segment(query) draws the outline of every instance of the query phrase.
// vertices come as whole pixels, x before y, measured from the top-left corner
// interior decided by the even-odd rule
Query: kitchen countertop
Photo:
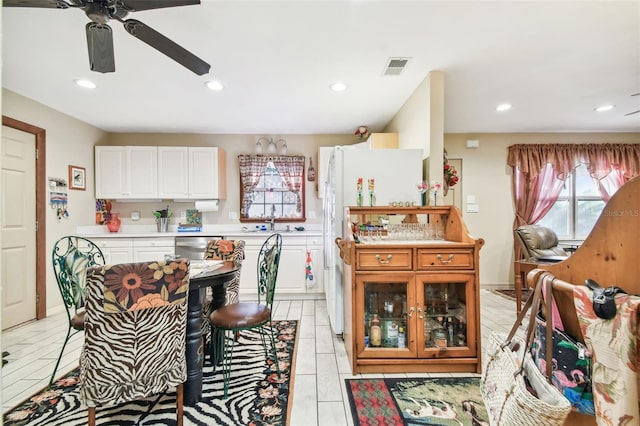
[[[223,237],[227,238],[232,237],[236,238],[243,237],[247,238],[253,236],[268,235],[274,232],[280,232],[283,236],[290,237],[307,237],[322,236],[321,224],[290,225],[291,232],[286,231],[286,225],[277,226],[276,231],[243,231],[242,226],[250,227],[255,225],[251,224],[243,225],[234,224],[226,225],[203,225],[201,232],[177,232],[177,225],[169,225],[169,232],[157,232],[157,228],[155,224],[151,225],[131,225],[123,224],[119,232],[113,233],[109,232],[105,225],[79,226],[76,229],[77,235],[89,238],[160,238],[164,237],[168,238],[181,237]],[[304,226],[305,231],[298,231],[294,230],[294,226]]]

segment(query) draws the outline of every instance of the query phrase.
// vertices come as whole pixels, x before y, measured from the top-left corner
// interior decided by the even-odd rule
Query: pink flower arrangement
[[[448,164],[444,164],[444,177],[445,181],[449,187],[451,187],[457,184],[459,180],[456,169]]]
[[[429,189],[435,193],[436,193],[442,188],[442,184],[438,181],[437,180],[433,180],[431,183],[430,187]]]
[[[422,194],[426,192],[429,188],[429,187],[426,182],[425,183],[424,181],[417,184],[417,189],[420,194]]]

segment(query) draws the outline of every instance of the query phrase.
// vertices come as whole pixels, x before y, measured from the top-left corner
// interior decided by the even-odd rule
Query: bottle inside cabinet
[[[466,296],[464,284],[454,283],[425,284],[424,293],[424,310],[425,314],[424,325],[424,334],[425,348],[463,347],[467,345],[467,334]]]
[[[391,284],[369,283],[365,285],[364,297],[365,303],[364,333],[365,339],[365,347],[401,348],[406,347],[407,319],[406,320],[407,291],[405,286]],[[378,333],[380,333],[380,340],[378,344]]]

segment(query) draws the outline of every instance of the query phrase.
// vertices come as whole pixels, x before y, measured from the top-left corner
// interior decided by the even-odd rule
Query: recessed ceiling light
[[[594,111],[599,112],[603,112],[611,110],[615,107],[615,105],[607,104],[609,105],[604,105],[594,108]]]
[[[347,85],[345,83],[337,82],[330,85],[331,90],[338,92],[343,91],[347,89]]]
[[[85,79],[76,79],[75,81],[74,79],[75,84],[76,84],[81,87],[90,89],[94,89],[97,87],[95,83],[89,80]]]
[[[223,85],[219,82],[214,80],[209,81],[205,82],[205,86],[211,90],[218,91],[219,91],[223,89]]]
[[[496,107],[496,111],[497,111],[501,112],[510,110],[512,107],[512,105],[508,103],[503,103],[505,104],[501,104]]]

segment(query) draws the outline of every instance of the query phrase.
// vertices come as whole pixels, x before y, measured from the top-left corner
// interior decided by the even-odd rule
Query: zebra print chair
[[[81,237],[73,236],[64,236],[55,243],[52,252],[52,262],[54,273],[61,296],[66,309],[68,320],[67,334],[50,379],[49,386],[53,383],[60,362],[69,339],[78,332],[84,330],[84,319],[85,315],[84,308],[85,301],[84,294],[85,277],[87,268],[98,265],[105,265],[105,260],[103,254],[99,247],[89,240]]]
[[[185,341],[189,279],[189,259],[181,259],[169,261],[129,263],[90,268],[87,273],[86,293],[85,339],[80,359],[80,398],[89,408],[89,426],[95,425],[96,407],[115,405],[161,393],[171,387],[177,387],[177,424],[182,426],[183,400],[183,383],[186,379]]]
[[[240,302],[239,301],[240,268],[245,257],[244,251],[245,245],[245,241],[241,240],[227,240],[215,239],[208,242],[203,258],[206,260],[217,260],[232,261],[239,269],[233,278],[227,283],[226,292],[226,305]],[[207,319],[211,312],[207,313]]]
[[[203,258],[206,260],[217,260],[232,261],[239,268],[234,275],[226,284],[226,298],[225,305],[239,303],[239,291],[241,267],[245,256],[244,250],[246,241],[237,240],[211,239],[208,243]],[[212,312],[212,289],[207,286],[205,299],[203,306],[202,336],[205,342],[205,346],[209,348],[209,353],[212,354],[213,350],[210,340],[208,338],[211,332],[211,326],[209,318]]]
[[[282,244],[282,236],[276,233],[272,235],[264,242],[259,253],[257,265],[258,283],[258,302],[241,302],[224,306],[215,310],[210,316],[212,329],[211,338],[212,346],[218,353],[222,353],[222,371],[224,382],[224,398],[227,399],[231,366],[237,333],[243,330],[255,329],[260,333],[265,353],[265,357],[268,361],[268,348],[265,337],[269,337],[272,357],[270,368],[275,369],[280,377],[280,371],[272,326],[272,310]]]

